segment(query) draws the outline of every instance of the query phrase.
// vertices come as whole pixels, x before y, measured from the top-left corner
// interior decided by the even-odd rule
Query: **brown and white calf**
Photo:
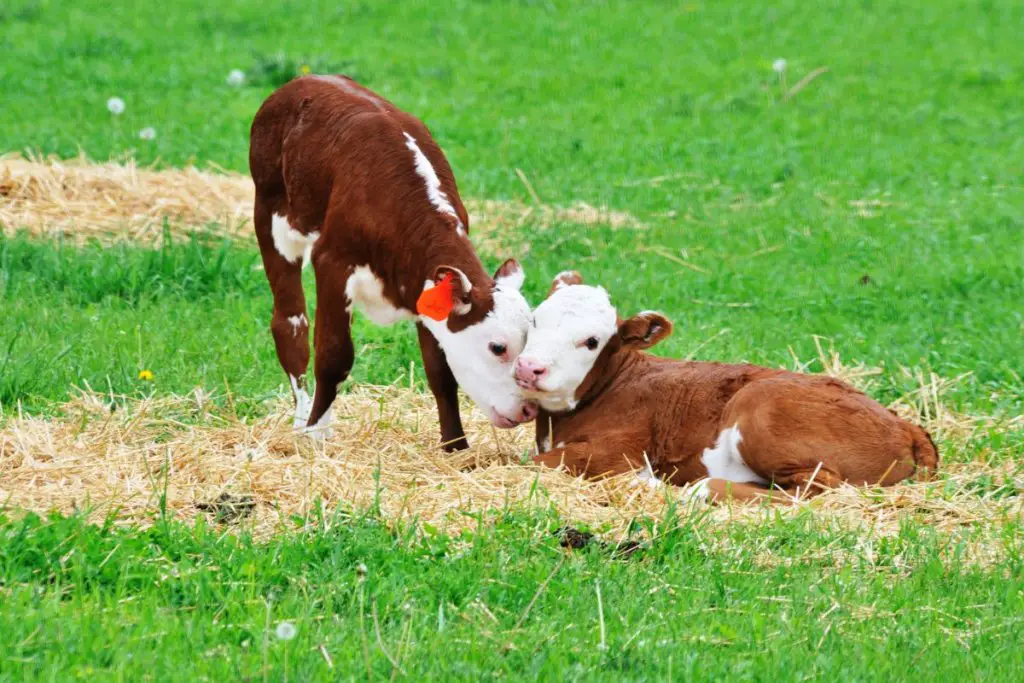
[[[938,467],[938,452],[924,429],[905,421],[864,394],[835,379],[755,366],[663,359],[643,352],[669,335],[673,325],[659,313],[645,312],[623,321],[619,319],[604,289],[583,285],[578,273],[565,273],[556,278],[550,295],[536,310],[525,349],[516,361],[516,376],[527,396],[535,398],[542,408],[537,420],[538,463],[554,467],[562,465],[577,475],[596,476],[634,471],[651,484],[664,480],[676,485],[702,481],[699,491],[717,498],[729,493],[739,500],[767,495],[780,502],[799,492],[813,494],[846,481],[858,485],[890,485],[912,476],[919,468],[930,473]],[[787,493],[768,490],[772,483]]]
[[[255,185],[255,229],[274,303],[271,327],[279,359],[290,380],[296,403],[296,424],[325,432],[339,385],[348,375],[355,359],[350,319],[355,306],[376,324],[387,325],[404,320],[416,321],[426,378],[437,401],[443,443],[448,450],[467,447],[456,394],[460,384],[498,427],[510,427],[534,418],[537,408],[523,398],[513,378],[512,363],[524,345],[531,311],[520,291],[525,276],[515,260],[505,261],[493,278],[486,272],[468,237],[469,223],[451,168],[423,122],[345,76],[314,76],[294,79],[269,96],[256,114],[251,128],[250,169]],[[303,383],[309,360],[308,321],[300,271],[307,262],[313,262],[317,296],[314,341],[315,394],[310,402]]]

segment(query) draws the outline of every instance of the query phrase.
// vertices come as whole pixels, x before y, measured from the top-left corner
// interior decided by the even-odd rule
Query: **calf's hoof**
[[[464,435],[442,443],[442,447],[445,452],[452,452],[469,449],[468,441]]]

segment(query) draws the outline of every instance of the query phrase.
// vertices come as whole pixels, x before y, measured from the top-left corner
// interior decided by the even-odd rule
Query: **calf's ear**
[[[551,287],[547,295],[547,298],[563,287],[574,285],[581,285],[584,281],[582,275],[576,271],[564,271],[556,275],[552,282]]]
[[[525,274],[520,264],[514,259],[508,259],[497,270],[494,277],[496,283],[506,287],[510,287],[516,290],[520,290],[525,280]]]
[[[472,284],[468,277],[460,269],[450,266],[442,265],[437,267],[431,281],[427,283],[417,302],[417,312],[439,321],[443,320],[453,313],[459,315],[468,313],[471,308],[471,296]]]
[[[652,347],[671,334],[673,325],[667,318],[659,313],[651,311],[644,311],[620,323],[618,332],[623,344],[640,349],[644,349]]]

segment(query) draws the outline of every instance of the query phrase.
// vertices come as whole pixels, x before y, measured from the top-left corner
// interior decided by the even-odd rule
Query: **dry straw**
[[[0,157],[0,224],[7,233],[25,229],[38,236],[61,236],[78,241],[97,239],[105,242],[128,239],[148,244],[162,240],[165,225],[176,238],[202,229],[215,228],[218,234],[252,240],[252,232],[248,224],[253,212],[254,188],[250,177],[213,167],[205,172],[194,167],[161,170],[139,167],[134,161],[94,163],[83,157],[66,160],[8,155]],[[641,228],[641,223],[629,214],[578,202],[571,207],[529,206],[517,201],[468,201],[473,237],[477,247],[488,253],[521,248],[523,240],[517,236],[518,228],[528,224],[534,229],[546,229],[558,223],[584,226],[603,225],[615,228]]]
[[[186,521],[202,515],[247,528],[262,538],[284,528],[292,515],[305,515],[319,500],[327,508],[362,510],[377,506],[387,521],[452,532],[488,523],[504,510],[555,510],[566,523],[589,525],[613,540],[625,537],[634,519],[664,520],[668,503],[675,500],[680,520],[704,507],[688,502],[686,489],[637,486],[631,476],[591,482],[522,462],[531,445],[531,428],[497,431],[471,405],[464,406],[472,449],[449,455],[437,448],[436,409],[431,396],[404,388],[359,386],[338,400],[334,435],[323,444],[292,434],[287,404],[276,404],[268,417],[245,422],[216,407],[204,393],[137,401],[85,392],[66,405],[61,419],[10,415],[0,434],[0,501],[11,508],[41,512],[85,510],[96,520],[113,513],[123,522],[146,523],[155,518],[164,496],[167,513]],[[1024,487],[1024,479],[1011,463],[946,463],[938,481],[908,483],[885,489],[840,488],[781,511],[786,516],[813,508],[817,524],[856,530],[861,547],[855,555],[862,559],[880,538],[896,534],[904,520],[912,519],[960,538],[961,559],[987,564],[999,561],[1007,549],[999,534],[1006,523],[1020,524],[1022,499],[1010,494]],[[973,429],[1020,428],[1021,424],[999,425],[958,417],[941,405],[942,384],[927,384],[894,406],[902,412],[915,412],[927,402],[925,425],[945,435],[946,457],[971,433],[962,426],[973,422]],[[707,523],[762,523],[773,514],[756,505],[717,507],[703,511]],[[766,540],[764,548],[751,548],[765,563],[794,561],[793,552],[777,554]],[[726,537],[709,535],[708,544],[727,544]]]

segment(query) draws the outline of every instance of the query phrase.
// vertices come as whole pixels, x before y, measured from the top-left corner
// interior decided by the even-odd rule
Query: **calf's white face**
[[[525,277],[517,264],[511,262],[498,271],[492,292],[493,308],[481,321],[454,332],[449,327],[446,320],[438,321],[421,315],[420,320],[438,341],[458,384],[487,414],[492,423],[499,427],[507,428],[532,420],[537,414],[536,404],[525,397],[515,381],[512,370],[515,361],[524,347],[530,322],[530,307],[520,292]],[[433,286],[433,282],[427,282],[428,288]]]
[[[533,321],[525,347],[516,362],[515,375],[517,382],[527,397],[535,399],[548,411],[560,412],[576,408],[576,393],[606,345],[617,332],[617,315],[604,288],[571,283],[570,279],[561,275],[555,281],[551,294],[534,312]]]

